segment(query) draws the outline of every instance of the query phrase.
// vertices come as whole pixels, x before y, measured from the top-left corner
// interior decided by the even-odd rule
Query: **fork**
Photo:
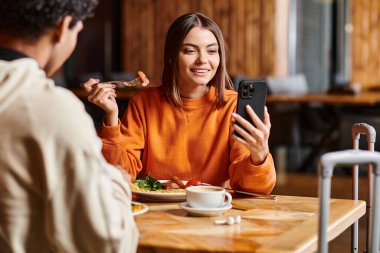
[[[138,71],[137,73],[138,77],[132,80],[126,81],[122,80],[112,81],[101,82],[99,83],[108,84],[112,84],[119,88],[125,87],[142,86],[143,83],[147,80],[146,76],[142,71]],[[81,87],[84,87],[84,85],[82,82]]]
[[[113,84],[120,88],[121,87],[131,87],[140,85],[141,86],[143,82],[139,76],[138,78],[128,81],[118,80],[120,81],[114,81],[100,82],[103,83]]]
[[[229,188],[224,188],[227,190],[232,191],[236,193],[241,194],[253,196],[257,198],[261,198],[266,199],[276,200],[277,197],[274,195],[267,194],[255,193],[247,192],[233,189]]]

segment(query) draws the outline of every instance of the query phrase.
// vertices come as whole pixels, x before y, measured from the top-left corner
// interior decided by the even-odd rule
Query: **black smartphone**
[[[263,121],[264,117],[264,110],[266,101],[267,91],[267,86],[266,81],[262,80],[244,80],[239,83],[238,91],[238,95],[237,106],[236,112],[245,119],[254,125],[254,124],[251,118],[248,114],[246,110],[246,105],[250,105],[259,118]],[[240,134],[234,133],[238,136]],[[239,126],[241,125],[237,123]]]

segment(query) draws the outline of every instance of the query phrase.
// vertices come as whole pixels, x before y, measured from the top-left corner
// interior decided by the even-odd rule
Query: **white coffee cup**
[[[186,200],[189,206],[193,208],[218,208],[230,205],[232,201],[232,197],[230,193],[226,192],[226,191],[223,187],[213,186],[193,186],[186,188]],[[227,196],[227,201],[224,200]]]

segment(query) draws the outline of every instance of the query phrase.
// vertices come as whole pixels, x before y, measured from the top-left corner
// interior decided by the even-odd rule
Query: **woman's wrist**
[[[267,153],[262,155],[260,158],[256,156],[254,156],[251,154],[250,156],[251,160],[251,164],[255,166],[259,166],[263,164],[265,161],[267,157],[269,152]]]
[[[104,125],[107,126],[112,127],[118,125],[118,112],[113,112],[111,113],[106,113],[105,117],[104,118]]]

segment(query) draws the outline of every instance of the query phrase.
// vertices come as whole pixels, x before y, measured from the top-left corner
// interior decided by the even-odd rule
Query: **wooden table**
[[[189,216],[186,211],[179,208],[177,203],[148,203],[150,210],[146,213],[135,217],[140,233],[138,252],[158,252],[162,253],[181,252],[259,252],[276,253],[299,252],[314,252],[317,248],[318,212],[318,198],[286,196],[277,196],[276,200],[245,198],[234,198],[233,202],[235,206],[246,210],[231,209],[220,217],[197,217]],[[360,201],[333,199],[331,201],[328,235],[329,240],[334,239],[355,221],[365,214],[365,201]],[[227,225],[215,225],[214,220],[231,215],[239,215],[243,218],[241,224]]]

